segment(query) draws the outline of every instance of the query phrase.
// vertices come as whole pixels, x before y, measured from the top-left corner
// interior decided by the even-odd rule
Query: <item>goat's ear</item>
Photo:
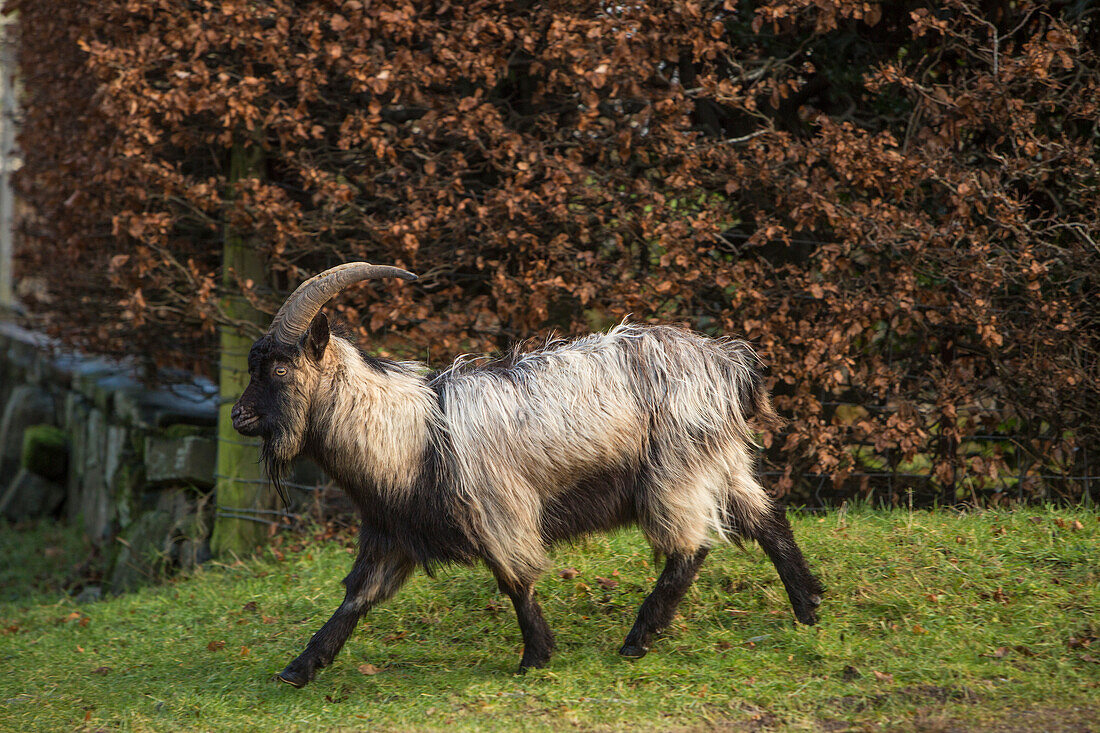
[[[319,312],[312,321],[304,343],[305,352],[314,362],[320,362],[323,356],[330,337],[330,331],[327,317],[323,312]]]

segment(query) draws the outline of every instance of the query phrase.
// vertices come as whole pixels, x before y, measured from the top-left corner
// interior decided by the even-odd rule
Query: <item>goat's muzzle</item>
[[[250,408],[238,402],[234,406],[231,411],[231,415],[233,427],[236,431],[242,435],[250,437],[255,436],[260,434],[260,417]]]

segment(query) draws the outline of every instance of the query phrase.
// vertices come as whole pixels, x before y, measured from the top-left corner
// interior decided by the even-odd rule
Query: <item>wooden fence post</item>
[[[233,429],[230,410],[248,382],[247,354],[256,334],[247,332],[247,323],[256,324],[260,330],[266,327],[268,317],[254,309],[247,299],[237,292],[237,279],[262,283],[265,278],[264,262],[250,239],[227,224],[225,228],[221,285],[224,292],[221,301],[222,312],[237,324],[223,324],[220,329],[219,404],[215,497],[216,516],[211,545],[214,555],[247,554],[265,540],[274,517],[274,493],[259,462],[259,438],[244,438]],[[260,146],[237,143],[231,153],[229,179],[230,193],[238,180],[263,176],[263,155]]]

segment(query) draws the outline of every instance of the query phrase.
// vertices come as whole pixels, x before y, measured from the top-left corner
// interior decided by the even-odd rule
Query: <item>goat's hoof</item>
[[[293,665],[290,665],[276,676],[276,679],[295,688],[302,688],[311,681],[312,675],[305,671],[300,669],[292,669]]]
[[[810,626],[816,625],[818,619],[814,607],[808,607],[801,609],[796,609],[795,614],[798,621],[802,624]]]
[[[638,659],[644,657],[648,651],[647,647],[627,643],[619,650],[619,654],[624,657],[634,659]]]
[[[549,659],[543,660],[525,660],[521,661],[518,670],[518,674],[526,674],[531,669],[543,668],[548,665]]]

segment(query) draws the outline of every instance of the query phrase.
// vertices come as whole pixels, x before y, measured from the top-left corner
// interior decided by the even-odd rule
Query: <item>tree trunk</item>
[[[233,405],[248,383],[247,355],[256,333],[245,333],[245,327],[228,323],[220,327],[219,407],[215,497],[217,510],[211,545],[215,555],[248,554],[263,541],[275,515],[268,512],[275,506],[274,493],[259,461],[259,438],[244,438],[233,429],[230,414]],[[263,282],[265,275],[263,260],[249,239],[226,224],[224,239],[221,306],[225,315],[233,321],[257,324],[262,330],[267,324],[268,317],[255,310],[238,289],[237,280]],[[237,143],[231,153],[229,183],[231,190],[238,180],[262,176],[262,149]]]

